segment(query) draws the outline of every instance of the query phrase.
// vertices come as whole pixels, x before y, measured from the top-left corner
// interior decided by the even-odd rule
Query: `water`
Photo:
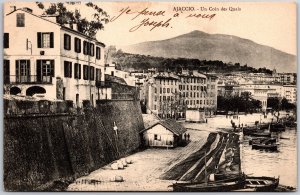
[[[252,148],[249,144],[250,137],[241,135],[241,140],[243,140],[241,146],[241,159],[242,163],[241,167],[243,172],[249,175],[256,176],[265,176],[276,177],[280,176],[280,185],[284,185],[291,186],[297,188],[297,132],[294,127],[294,129],[288,129],[279,136],[290,139],[279,139],[279,143],[278,152],[269,152],[257,150],[252,150]],[[218,116],[212,118],[208,118],[208,123],[182,123],[187,128],[197,129],[211,132],[215,131],[219,128],[231,128],[231,119],[236,125],[240,124],[247,125],[254,125],[255,120],[263,123],[265,122],[269,122],[277,120],[270,114],[265,118],[260,114],[239,115],[238,118],[233,119],[232,117]],[[283,112],[279,115],[284,116],[286,113]]]
[[[288,129],[277,136],[286,138],[290,139],[279,139],[279,143],[278,152],[269,152],[261,150],[252,150],[251,145],[249,145],[249,141],[250,137],[246,136],[242,137],[243,141],[241,145],[241,152],[242,168],[243,172],[248,175],[255,176],[261,176],[280,177],[280,184],[283,185],[291,186],[296,188],[297,184],[297,132],[294,127],[293,129]]]

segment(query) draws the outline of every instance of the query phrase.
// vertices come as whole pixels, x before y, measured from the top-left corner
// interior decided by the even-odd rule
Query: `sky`
[[[285,52],[296,55],[296,3],[273,2],[263,3],[256,2],[248,3],[244,2],[234,3],[200,2],[103,2],[98,2],[97,5],[107,12],[111,18],[116,18],[120,13],[121,9],[130,9],[129,14],[122,14],[121,16],[105,25],[104,29],[97,34],[98,39],[107,45],[123,46],[148,41],[162,40],[171,38],[197,30],[212,34],[223,34],[234,35],[242,38],[249,39],[260,44],[270,46]],[[83,16],[90,18],[92,10],[81,3],[67,7],[70,9],[78,8]],[[149,24],[157,24],[162,20],[161,24],[165,23],[164,27],[156,27],[152,30],[149,30],[154,26],[143,26],[132,32],[129,31],[134,27],[140,25],[142,21],[148,20]],[[9,4],[13,4],[20,8],[25,6],[33,8],[33,13],[40,14],[41,12],[34,3],[17,3],[13,2]],[[204,16],[209,18],[193,17],[188,17],[191,14]],[[8,3],[5,7],[4,14],[8,11]],[[230,11],[229,7],[236,8],[237,11]],[[176,11],[179,7],[185,7],[180,11]],[[146,9],[147,13],[141,12]],[[201,9],[201,6],[207,10]],[[177,13],[177,17],[173,15]],[[222,7],[228,10],[221,9]]]

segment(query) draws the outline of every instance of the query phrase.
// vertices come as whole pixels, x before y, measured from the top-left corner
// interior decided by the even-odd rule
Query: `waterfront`
[[[266,119],[259,114],[254,114],[250,115],[241,115],[236,119],[224,116],[218,116],[208,119],[208,123],[190,123],[182,122],[181,124],[187,128],[191,138],[191,142],[185,147],[180,147],[172,149],[164,149],[150,148],[125,157],[130,159],[134,162],[123,169],[115,170],[111,170],[111,163],[93,172],[86,176],[79,178],[72,184],[68,187],[67,191],[173,191],[171,186],[174,180],[163,180],[159,177],[177,163],[183,161],[193,153],[201,148],[206,141],[209,133],[230,128],[231,124],[231,120],[245,124],[252,125],[255,121],[268,122],[272,120],[272,115],[268,115]],[[240,150],[241,152],[242,171],[247,174],[261,176],[280,176],[280,185],[284,185],[296,187],[296,159],[296,130],[287,130],[280,135],[286,139],[281,139],[280,142],[279,152],[272,153],[256,150],[252,150],[248,143],[249,137],[244,137],[240,132],[240,138],[245,140],[241,142]],[[113,182],[114,176],[122,176],[125,182]],[[90,181],[95,180],[102,181],[96,185],[91,185]],[[287,168],[282,168],[284,166]]]

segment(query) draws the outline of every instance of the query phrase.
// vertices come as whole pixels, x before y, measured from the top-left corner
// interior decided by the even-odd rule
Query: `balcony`
[[[52,76],[41,76],[35,75],[23,76],[15,75],[11,75],[9,76],[5,76],[4,78],[5,84],[9,84],[7,83],[14,84],[52,84]]]

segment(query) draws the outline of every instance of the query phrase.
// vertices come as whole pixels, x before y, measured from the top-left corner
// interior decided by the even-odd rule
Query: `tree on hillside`
[[[109,19],[109,17],[107,13],[102,9],[96,5],[92,3],[86,3],[85,5],[88,7],[92,8],[94,11],[91,16],[92,16],[92,20],[88,20],[81,15],[79,10],[75,8],[75,11],[68,10],[65,5],[65,4],[60,2],[58,3],[51,3],[49,7],[45,7],[45,5],[41,2],[36,2],[36,5],[46,13],[44,14],[51,15],[57,15],[57,22],[62,25],[67,24],[72,24],[76,23],[78,27],[78,31],[83,33],[89,36],[94,37],[99,30],[103,30],[104,28],[104,23],[108,23]],[[71,3],[66,3],[69,4]]]

